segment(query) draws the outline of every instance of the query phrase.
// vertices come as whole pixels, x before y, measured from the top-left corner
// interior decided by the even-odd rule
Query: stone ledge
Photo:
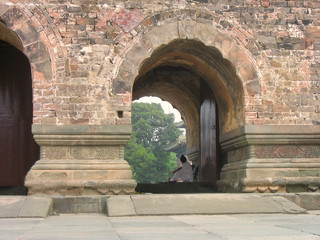
[[[262,195],[255,194],[174,194],[170,195],[135,195],[131,196],[132,201],[137,215],[169,215],[192,214],[237,214],[260,213],[305,213],[306,211],[288,200],[278,196],[271,196],[268,198],[263,198]]]
[[[267,196],[265,197],[272,196],[280,196],[287,199],[292,202],[303,208],[307,210],[320,210],[320,193],[277,193],[275,194],[264,194],[261,196]]]
[[[67,125],[59,126],[52,124],[48,124],[44,125],[33,125],[32,130],[35,139],[38,144],[42,146],[83,146],[87,145],[90,146],[99,145],[97,146],[106,145],[125,145],[129,140],[131,135],[132,127],[131,125]]]
[[[224,152],[230,149],[234,149],[245,146],[249,144],[307,144],[311,145],[314,144],[319,145],[320,139],[320,130],[319,126],[311,125],[245,125],[234,130],[224,134],[220,135],[220,143]]]
[[[250,213],[254,214],[265,213],[286,213],[291,214],[302,213],[306,213],[306,210],[298,206],[296,202],[292,201],[281,195],[271,194],[146,194],[144,195],[116,196],[66,197],[53,197],[54,203],[53,213],[77,213],[104,213],[111,217],[130,216],[155,215],[175,215],[204,214],[246,214]],[[315,194],[316,199],[320,199],[320,194]],[[294,194],[287,194],[291,196]]]
[[[67,125],[44,124],[33,124],[32,127],[32,133],[36,135],[124,135],[131,134],[132,130],[132,126],[130,125],[71,125],[73,124]]]

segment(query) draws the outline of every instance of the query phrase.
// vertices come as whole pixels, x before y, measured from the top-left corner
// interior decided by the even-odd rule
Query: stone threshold
[[[44,218],[50,215],[55,215],[73,213],[96,213],[105,214],[110,217],[156,215],[179,215],[202,214],[263,214],[261,213],[274,214],[284,213],[291,214],[302,214],[307,213],[307,210],[320,210],[320,193],[294,193],[272,194],[249,194],[227,193],[215,193],[213,194],[147,194],[125,195],[99,196],[54,196],[50,197],[40,196],[0,196],[0,218]]]

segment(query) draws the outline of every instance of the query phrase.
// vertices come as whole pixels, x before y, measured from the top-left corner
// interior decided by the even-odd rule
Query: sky
[[[136,102],[153,103],[160,103],[165,113],[168,114],[173,113],[175,117],[175,122],[183,121],[181,119],[181,116],[178,110],[172,107],[172,106],[169,102],[165,101],[162,101],[160,98],[156,97],[143,97],[138,100],[133,101]]]

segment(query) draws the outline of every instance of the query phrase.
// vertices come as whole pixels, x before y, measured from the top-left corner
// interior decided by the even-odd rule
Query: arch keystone
[[[179,38],[178,27],[177,22],[172,22],[174,23],[169,23],[165,25],[158,27],[157,27],[142,35],[140,39],[141,44],[145,47],[145,49],[149,52],[157,48],[162,45],[162,44],[167,43],[175,39]]]

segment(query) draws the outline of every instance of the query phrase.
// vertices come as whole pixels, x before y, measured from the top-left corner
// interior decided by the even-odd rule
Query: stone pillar
[[[40,160],[36,162],[27,175],[25,181],[25,185],[29,190],[29,195],[94,195],[117,194],[131,194],[135,192],[136,183],[132,178],[132,172],[129,165],[124,159],[124,148],[130,138],[131,132],[131,125],[103,125],[99,126],[81,125],[67,125],[63,126],[49,125],[33,125],[32,129],[36,142],[41,146],[41,153]]]
[[[222,169],[221,177],[218,183],[219,190],[225,192],[320,192],[320,126],[297,126],[291,125],[281,126],[271,125],[267,126],[247,125],[221,136],[220,145],[222,156],[226,162]]]

